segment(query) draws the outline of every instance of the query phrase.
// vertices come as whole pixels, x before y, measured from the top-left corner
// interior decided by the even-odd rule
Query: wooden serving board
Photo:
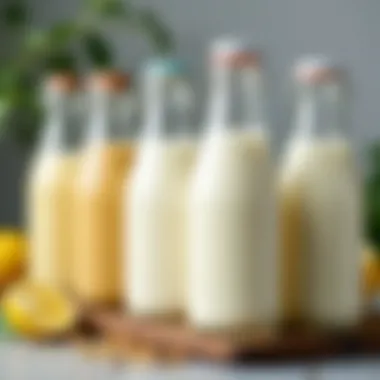
[[[91,331],[100,334],[107,340],[114,342],[118,347],[126,352],[137,347],[139,351],[156,358],[167,357],[186,359],[200,359],[213,361],[239,363],[268,361],[275,362],[323,359],[341,357],[380,354],[380,317],[367,317],[357,328],[344,332],[331,332],[319,331],[303,328],[284,329],[276,335],[260,334],[245,342],[239,342],[230,338],[218,335],[206,335],[195,331],[181,322],[172,322],[172,323],[138,319],[113,310],[105,311],[89,310],[83,314],[81,326],[84,331]]]

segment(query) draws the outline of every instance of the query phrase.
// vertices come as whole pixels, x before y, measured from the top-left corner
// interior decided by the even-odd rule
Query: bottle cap
[[[329,58],[322,56],[308,56],[298,60],[294,66],[294,75],[296,80],[301,83],[313,85],[314,84],[321,84],[325,83],[336,82],[342,75],[342,68],[337,65],[338,64],[332,62]]]
[[[162,80],[171,87],[172,91],[173,100],[178,104],[190,106],[193,98],[193,95],[191,87],[187,78],[187,68],[184,62],[178,58],[171,56],[166,57],[158,57],[147,62],[143,70],[143,75],[148,82],[153,79],[157,84]]]
[[[61,72],[59,73],[55,73],[50,75],[46,77],[44,84],[45,89],[49,91],[59,92],[66,93],[71,93],[79,89],[80,83],[78,76],[74,73],[70,72]]]
[[[117,93],[122,92],[129,88],[132,82],[132,78],[130,74],[117,71],[100,71],[98,72],[92,73],[88,79],[88,84],[89,88],[95,90],[103,92]]]
[[[187,72],[185,65],[183,61],[175,57],[159,57],[147,62],[145,66],[144,71],[147,75],[151,76],[172,77],[178,77],[185,76]]]
[[[248,66],[255,67],[259,67],[261,63],[261,54],[259,51],[251,49],[251,46],[241,39],[232,37],[226,38],[221,38],[214,41],[211,46],[211,61],[216,65],[241,67]]]

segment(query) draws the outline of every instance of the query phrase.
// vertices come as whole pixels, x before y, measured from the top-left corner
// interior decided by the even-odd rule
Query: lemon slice
[[[55,289],[45,285],[23,282],[15,285],[6,291],[3,297],[2,304],[5,316],[10,326],[18,333],[26,337],[38,339],[53,338],[68,332],[75,325],[76,315],[74,306],[62,293]]]

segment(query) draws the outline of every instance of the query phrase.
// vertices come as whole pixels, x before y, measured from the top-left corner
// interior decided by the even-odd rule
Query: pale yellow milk
[[[123,187],[124,180],[133,164],[134,154],[134,147],[132,143],[126,143],[112,144],[107,145],[99,144],[88,147],[84,150],[78,171],[78,175],[75,187],[75,207],[71,210],[75,218],[75,240],[74,263],[72,270],[72,290],[77,297],[86,302],[97,304],[120,302],[122,294],[122,245],[123,235],[126,231],[122,224],[122,209]]]
[[[76,155],[44,155],[36,159],[33,163],[28,177],[29,181],[27,192],[27,215],[29,227],[30,250],[29,255],[29,275],[33,280],[46,283],[67,290],[69,283],[70,269],[73,247],[73,203],[72,194],[78,159]]]
[[[305,319],[324,324],[344,325],[356,323],[361,311],[359,271],[360,249],[362,237],[361,225],[360,182],[350,146],[342,139],[328,139],[313,142],[302,141],[289,151],[282,169],[280,185],[282,220],[282,237],[283,295],[284,319],[292,321]]]

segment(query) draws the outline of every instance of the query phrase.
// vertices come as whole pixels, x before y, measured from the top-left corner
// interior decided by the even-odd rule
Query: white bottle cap
[[[248,43],[242,39],[234,37],[225,37],[223,38],[219,38],[212,43],[210,51],[211,53],[211,60],[214,64],[218,65],[237,66],[259,66],[261,59],[261,54],[257,51],[252,49]]]
[[[294,76],[297,81],[304,84],[319,84],[323,83],[334,82],[338,80],[341,75],[342,71],[341,67],[327,57],[322,55],[318,56],[307,56],[300,59],[295,63],[293,73],[294,71]]]
[[[87,79],[88,87],[89,89],[101,92],[116,93],[120,93],[130,89],[132,82],[132,76],[130,73],[113,70],[104,70],[91,73]]]
[[[70,93],[78,90],[81,84],[78,77],[75,73],[70,72],[62,73],[55,73],[50,75],[46,77],[44,81],[43,86],[45,90],[54,92],[54,91],[62,93]]]

